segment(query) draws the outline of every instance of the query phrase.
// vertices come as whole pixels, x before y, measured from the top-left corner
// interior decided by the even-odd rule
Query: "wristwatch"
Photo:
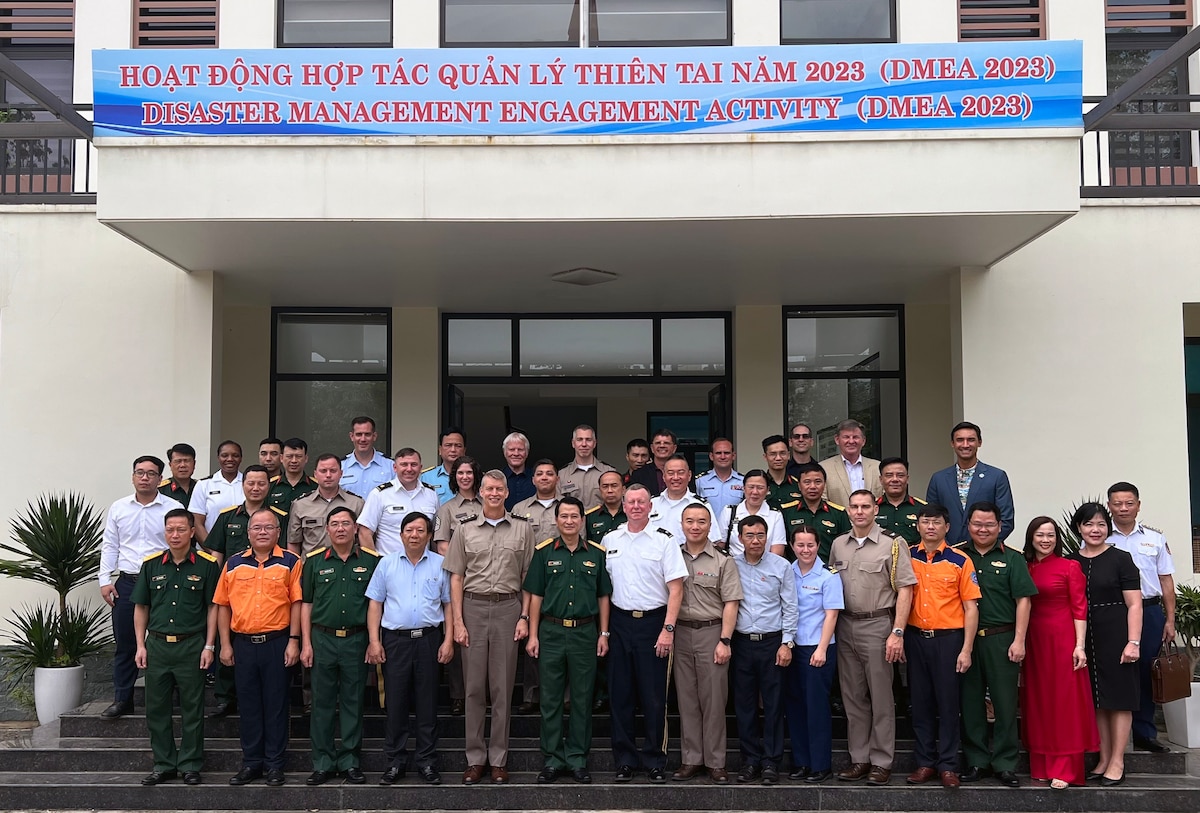
[[[794,641],[789,640],[789,641],[784,642],[784,644],[789,650],[793,649],[795,645]]]
[[[206,651],[215,652],[216,648],[215,645],[207,645],[202,648]]]
[[[728,647],[730,647],[732,642],[731,638],[725,637],[721,637],[723,638],[719,638],[719,643],[726,645]]]
[[[892,634],[898,636],[903,636],[904,632],[903,628],[892,628]]]
[[[522,620],[527,622],[530,621],[530,616],[525,614],[523,614],[519,616],[519,620]]]
[[[607,638],[611,635],[610,631],[605,630],[600,632],[601,637]]]
[[[676,628],[674,624],[664,624],[663,630],[670,633],[674,632]]]
[[[1132,640],[1132,639],[1127,641],[1128,644],[1131,644],[1140,648],[1140,640]]]

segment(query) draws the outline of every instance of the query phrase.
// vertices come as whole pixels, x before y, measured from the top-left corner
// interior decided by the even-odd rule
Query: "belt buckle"
[[[566,628],[573,628],[579,626],[578,621],[573,619],[563,619],[562,626]]]
[[[638,619],[643,618],[646,614],[642,611],[631,611],[631,617]]]
[[[179,639],[177,635],[165,635],[164,638],[167,643],[177,643]]]
[[[925,630],[920,630],[920,634],[923,638],[930,639],[935,638],[935,630]]]
[[[254,634],[249,636],[251,643],[256,644],[264,644],[267,640],[267,634]]]
[[[751,633],[749,636],[749,640],[753,642],[757,642],[763,640],[763,634]]]
[[[411,638],[415,639],[418,638],[422,638],[424,634],[424,629],[414,629],[409,632]]]
[[[337,629],[334,633],[336,638],[343,638],[347,637],[347,630],[343,629]]]

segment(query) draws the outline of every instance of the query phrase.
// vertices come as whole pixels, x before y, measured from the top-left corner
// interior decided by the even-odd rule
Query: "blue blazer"
[[[1001,510],[1001,529],[999,541],[1004,542],[1013,531],[1015,524],[1015,516],[1010,484],[1006,473],[1000,469],[979,461],[967,496],[967,507],[982,501],[995,503]],[[957,483],[956,464],[935,473],[930,480],[927,491],[927,502],[942,505],[949,511],[951,528],[946,540],[949,545],[969,540],[965,512],[960,500]]]

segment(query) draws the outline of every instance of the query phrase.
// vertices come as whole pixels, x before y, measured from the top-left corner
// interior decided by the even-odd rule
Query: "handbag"
[[[1190,697],[1192,672],[1190,660],[1185,653],[1180,652],[1175,642],[1169,642],[1159,656],[1153,659],[1151,666],[1151,677],[1153,701],[1159,704]]]

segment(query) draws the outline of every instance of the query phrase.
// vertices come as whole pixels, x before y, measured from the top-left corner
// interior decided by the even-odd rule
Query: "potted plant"
[[[82,495],[72,494],[42,496],[12,521],[11,544],[0,544],[0,550],[14,558],[0,560],[0,575],[36,582],[51,587],[57,594],[57,603],[40,603],[17,610],[10,619],[11,631],[6,635],[11,644],[4,652],[10,680],[15,683],[33,671],[35,704],[40,724],[45,724],[81,704],[83,688],[83,659],[111,644],[106,607],[90,608],[68,604],[69,592],[96,577],[99,568],[103,521],[101,513]]]
[[[1200,663],[1200,588],[1179,584],[1176,591],[1176,635],[1181,642],[1192,666],[1192,692],[1190,697],[1164,704],[1163,708],[1169,741],[1190,748],[1200,747],[1200,684],[1197,680],[1197,668]]]

